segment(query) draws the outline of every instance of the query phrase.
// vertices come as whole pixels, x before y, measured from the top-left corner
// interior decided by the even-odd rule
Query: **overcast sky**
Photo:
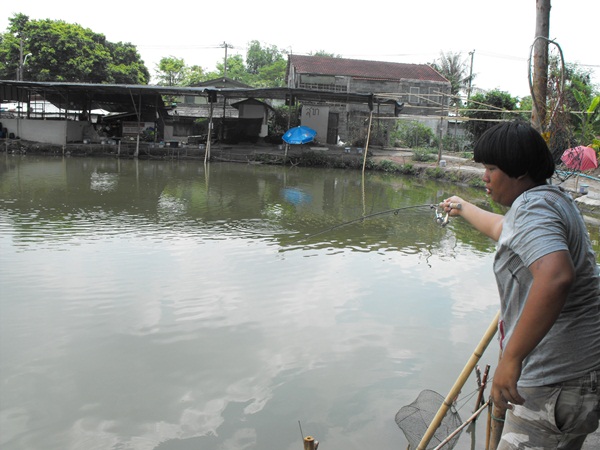
[[[466,63],[470,64],[469,52],[474,50],[473,71],[476,75],[474,86],[484,89],[498,88],[518,97],[529,95],[528,78],[528,61],[535,32],[535,0],[505,0],[494,2],[479,0],[433,0],[342,2],[308,0],[293,2],[261,0],[141,2],[107,0],[91,2],[59,0],[22,0],[4,3],[0,17],[0,31],[6,31],[8,19],[16,13],[24,13],[32,19],[50,19],[76,23],[104,35],[112,42],[129,42],[135,45],[152,75],[161,57],[173,56],[184,59],[186,65],[198,65],[210,71],[225,57],[224,43],[229,44],[228,55],[239,53],[244,56],[249,42],[257,39],[264,46],[273,46],[301,55],[322,50],[348,58],[421,64],[438,59],[441,52],[461,53]],[[550,38],[559,44],[566,61],[594,71],[594,84],[600,84],[600,49],[598,45],[597,22],[600,15],[600,0],[553,0],[550,22]]]

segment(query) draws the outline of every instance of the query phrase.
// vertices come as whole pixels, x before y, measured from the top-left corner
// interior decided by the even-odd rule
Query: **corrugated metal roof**
[[[294,96],[299,100],[312,101],[328,101],[350,103],[370,103],[379,101],[377,97],[369,93],[339,93],[287,88],[251,88],[247,89],[235,88],[222,88],[139,85],[124,85],[48,82],[27,82],[7,80],[0,80],[0,100],[27,101],[27,93],[38,94],[59,107],[76,110],[85,110],[89,107],[96,109],[100,108],[113,112],[135,111],[140,104],[145,107],[162,107],[161,95],[178,96],[188,95],[197,96],[208,96],[210,92],[228,99],[265,98],[278,99]]]
[[[335,76],[348,76],[356,78],[378,80],[412,80],[442,82],[447,82],[449,81],[427,64],[410,64],[376,61],[360,60],[317,56],[295,55],[290,55],[290,64],[293,65],[297,73],[302,74],[315,74]]]

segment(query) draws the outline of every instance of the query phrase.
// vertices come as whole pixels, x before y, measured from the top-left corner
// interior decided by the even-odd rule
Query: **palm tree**
[[[451,82],[451,96],[450,105],[454,106],[462,103],[459,97],[460,91],[468,88],[475,75],[469,74],[469,67],[466,61],[462,59],[462,54],[449,52],[447,53],[441,52],[439,58],[429,65]]]

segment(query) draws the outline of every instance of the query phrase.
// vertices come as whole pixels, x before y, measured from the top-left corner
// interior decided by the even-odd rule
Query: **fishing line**
[[[301,238],[294,242],[300,242],[332,231],[339,228],[366,220],[375,217],[388,214],[392,214],[397,215],[399,212],[410,209],[424,208],[427,207],[436,211],[436,215],[435,219],[440,225],[444,226],[447,222],[447,216],[445,219],[439,211],[439,205],[431,204],[424,204],[420,205],[413,205],[396,208],[365,215],[355,219],[335,225],[326,229],[310,235]]]

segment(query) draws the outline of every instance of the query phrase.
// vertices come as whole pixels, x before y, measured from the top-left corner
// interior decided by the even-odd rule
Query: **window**
[[[420,88],[418,87],[410,87],[409,103],[412,104],[419,104],[420,102]]]

